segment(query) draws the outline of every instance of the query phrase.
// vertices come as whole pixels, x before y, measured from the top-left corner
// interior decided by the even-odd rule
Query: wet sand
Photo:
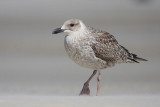
[[[15,95],[13,96],[1,96],[0,99],[0,106],[3,107],[159,107],[160,103],[160,96],[151,96],[153,95],[147,96],[109,96],[88,96],[31,96],[19,95]]]

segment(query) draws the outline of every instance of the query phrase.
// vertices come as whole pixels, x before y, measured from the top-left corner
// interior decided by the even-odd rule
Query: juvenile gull
[[[131,53],[124,47],[120,45],[114,37],[114,36],[104,31],[99,30],[86,26],[81,20],[77,19],[70,19],[64,23],[62,27],[56,29],[51,33],[54,34],[60,33],[62,32],[66,33],[65,40],[64,38],[64,43],[65,49],[69,56],[74,62],[83,67],[89,68],[94,70],[93,73],[86,82],[85,82],[81,92],[80,91],[80,95],[90,95],[89,83],[93,76],[98,72],[97,82],[97,91],[96,95],[99,95],[100,87],[100,81],[101,79],[100,70],[107,68],[112,67],[116,64],[121,63],[125,63],[129,62],[134,63],[140,63],[137,61],[147,61],[146,59],[140,58],[135,54]]]

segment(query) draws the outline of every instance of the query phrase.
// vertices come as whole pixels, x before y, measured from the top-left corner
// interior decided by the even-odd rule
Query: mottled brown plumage
[[[137,57],[137,55],[130,53],[125,47],[121,46],[118,42],[114,37],[114,36],[107,32],[99,30],[89,27],[88,26],[88,30],[91,32],[92,36],[94,36],[96,41],[97,42],[91,45],[91,46],[96,56],[96,57],[100,58],[105,61],[107,62],[120,63],[130,62],[132,63],[134,62],[139,63],[139,62],[135,60],[147,61],[148,60]]]
[[[97,72],[98,70],[98,75],[97,80],[98,84],[97,89],[97,96],[99,93],[101,76],[100,75],[100,70],[105,68],[112,67],[116,64],[118,63],[122,63],[133,62],[140,63],[137,61],[147,61],[147,60],[137,57],[137,55],[129,52],[126,48],[120,45],[114,37],[114,36],[104,31],[99,30],[89,27],[85,26],[85,25],[81,20],[77,19],[71,19],[67,21],[66,21],[61,28],[58,28],[53,31],[53,34],[58,34],[56,33],[65,32],[67,35],[65,37],[64,43],[66,51],[71,59],[76,63],[81,66],[84,67],[89,68],[94,70],[93,74],[90,77],[85,83],[81,92],[80,95],[89,95],[90,93],[89,87],[89,83],[92,78]]]

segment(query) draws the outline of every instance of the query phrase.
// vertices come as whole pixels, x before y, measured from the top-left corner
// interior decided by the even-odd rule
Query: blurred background
[[[63,43],[64,39],[64,34],[52,35],[53,29],[59,27],[67,20],[71,18],[77,18],[83,20],[85,24],[95,28],[104,30],[114,35],[121,45],[122,45],[132,52],[137,54],[141,57],[150,60],[147,62],[142,62],[139,64],[123,64],[117,65],[113,68],[106,69],[100,72],[102,73],[101,90],[100,95],[125,95],[123,94],[132,95],[150,94],[156,95],[160,94],[160,84],[159,86],[160,78],[160,37],[160,0],[99,0],[95,1],[89,0],[22,0],[0,0],[0,95],[12,95],[16,94],[39,95],[78,95],[84,83],[92,73],[92,70],[83,68],[77,65],[69,59],[64,49]],[[90,82],[91,95],[95,95],[97,86],[96,77]]]

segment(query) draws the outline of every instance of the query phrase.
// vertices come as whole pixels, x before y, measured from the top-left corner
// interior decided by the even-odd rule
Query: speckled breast
[[[72,38],[65,37],[64,43],[65,49],[70,58],[76,63],[81,66],[84,67],[92,69],[102,69],[107,67],[106,64],[106,62],[96,57],[93,51],[88,42],[90,41],[85,42],[87,41],[82,42],[84,41],[77,40],[79,41],[75,40],[69,40]]]

